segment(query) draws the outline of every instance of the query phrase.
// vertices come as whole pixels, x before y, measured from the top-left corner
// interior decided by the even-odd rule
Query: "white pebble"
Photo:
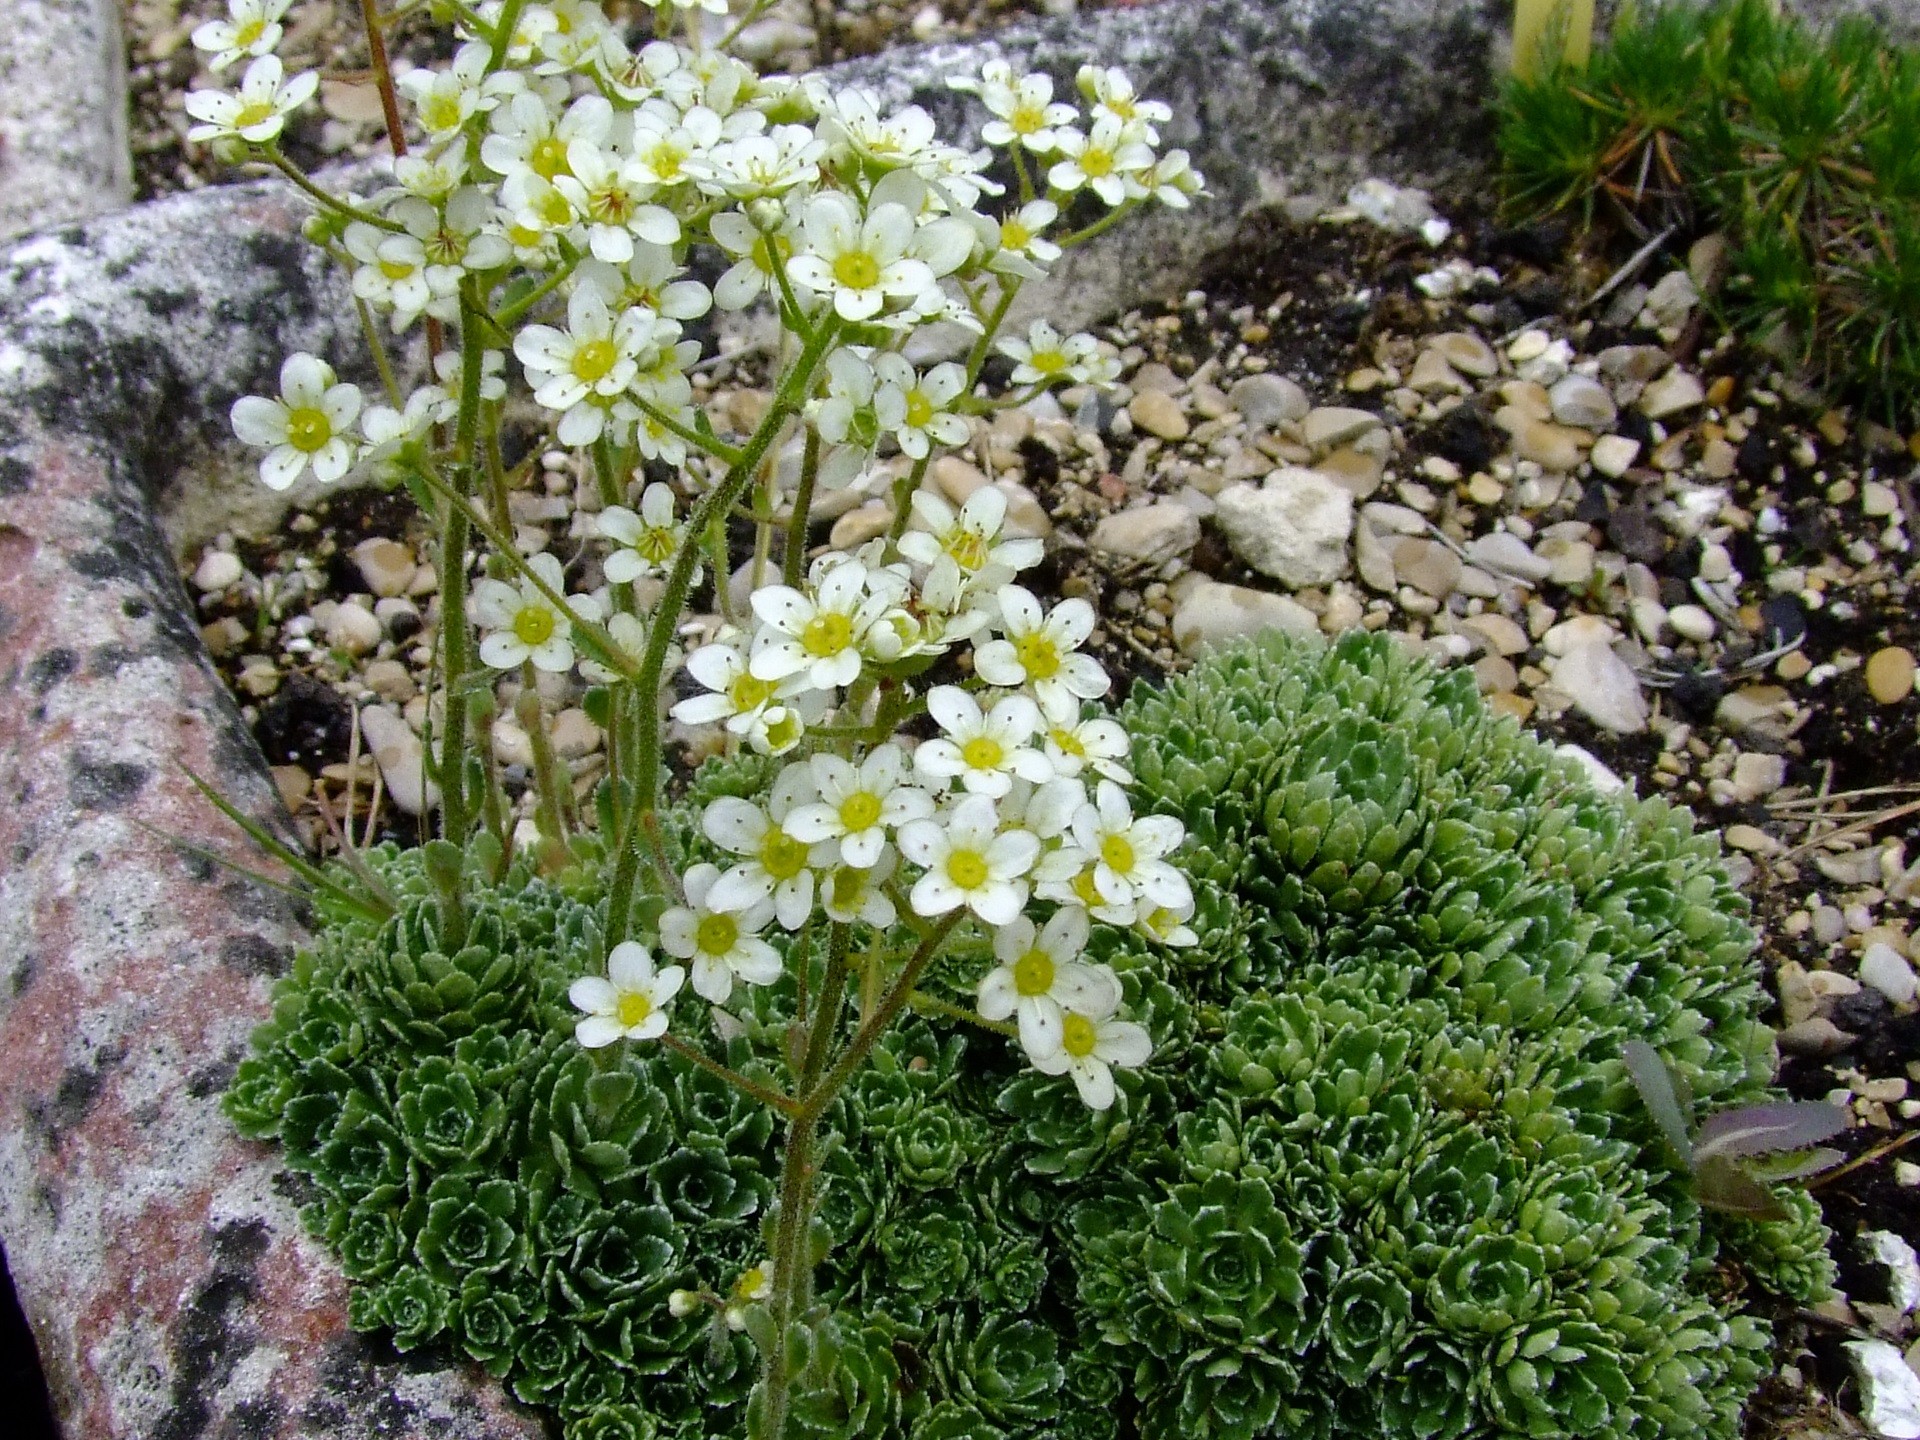
[[[237,583],[245,574],[244,566],[238,556],[229,551],[209,550],[203,557],[192,577],[195,588],[206,594],[218,593]]]
[[[1684,604],[1669,610],[1667,618],[1675,633],[1686,639],[1701,642],[1711,639],[1716,630],[1716,623],[1711,614],[1702,607],[1690,604]]]

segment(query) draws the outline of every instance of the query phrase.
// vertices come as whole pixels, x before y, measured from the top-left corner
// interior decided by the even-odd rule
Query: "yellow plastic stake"
[[[1516,0],[1513,29],[1512,69],[1521,80],[1534,81],[1560,61],[1578,69],[1585,66],[1590,55],[1594,22],[1594,0]]]

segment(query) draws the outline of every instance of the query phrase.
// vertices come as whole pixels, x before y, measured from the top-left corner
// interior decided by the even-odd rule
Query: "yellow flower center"
[[[679,176],[686,153],[681,147],[664,141],[653,146],[644,158],[648,166],[664,181],[672,180]]]
[[[1017,134],[1028,135],[1043,128],[1045,116],[1043,107],[1035,103],[1028,101],[1016,105],[1008,121],[1010,126]]]
[[[789,709],[778,712],[779,718],[766,726],[766,742],[774,754],[782,753],[796,743],[803,732],[803,724],[797,712]]]
[[[430,93],[423,102],[420,108],[422,122],[429,130],[436,131],[452,130],[463,122],[459,97],[443,93]]]
[[[963,572],[976,572],[985,566],[989,557],[989,545],[986,538],[978,532],[957,528],[948,538],[944,548]]]
[[[256,16],[240,24],[235,30],[235,48],[244,50],[257,42],[265,32],[267,22],[263,16]]]
[[[568,170],[566,155],[566,145],[556,136],[549,136],[533,144],[529,151],[528,165],[535,173],[548,180]]]
[[[243,130],[263,123],[273,118],[277,112],[271,100],[256,100],[243,105],[234,117],[232,125],[235,130]]]
[[[389,259],[382,259],[377,262],[381,274],[390,281],[397,281],[405,279],[414,273],[416,268],[411,262],[397,261]]]
[[[1005,759],[1005,748],[998,740],[982,734],[966,742],[961,748],[962,760],[971,768],[981,770],[996,770]]]
[[[856,833],[870,828],[878,822],[882,808],[880,799],[870,792],[860,791],[847,796],[840,806],[839,817],[843,825],[849,833]]]
[[[572,362],[572,370],[576,377],[591,384],[603,379],[613,368],[618,358],[617,348],[610,339],[598,339],[581,344],[576,348]]]
[[[777,881],[784,881],[798,874],[806,865],[809,846],[776,828],[770,830],[762,843],[761,862],[767,873]]]
[[[675,534],[672,530],[664,528],[649,528],[642,531],[634,542],[632,548],[644,559],[654,564],[662,564],[674,557],[677,547]]]
[[[1048,377],[1064,373],[1070,366],[1070,361],[1064,352],[1058,349],[1035,350],[1027,361],[1030,367],[1044,377]]]
[[[650,998],[644,993],[629,991],[621,993],[618,1003],[617,1017],[622,1027],[630,1029],[644,1022],[653,1012],[654,1007]]]
[[[1000,237],[1002,247],[1013,250],[1023,250],[1033,240],[1033,232],[1015,218],[1002,222]]]
[[[1094,1023],[1085,1016],[1070,1011],[1063,1015],[1063,1048],[1071,1057],[1080,1058],[1091,1055],[1097,1042],[1097,1032]]]
[[[1063,727],[1052,729],[1049,733],[1049,739],[1063,754],[1084,759],[1087,755],[1087,751],[1076,731]]]
[[[1115,834],[1105,837],[1100,848],[1100,859],[1119,875],[1127,875],[1133,870],[1136,862],[1135,849],[1124,835]]]
[[[914,428],[923,427],[935,416],[936,410],[934,406],[922,392],[916,389],[909,392],[906,397],[905,420],[907,425]]]
[[[537,647],[551,639],[556,629],[556,617],[545,605],[529,604],[521,607],[514,616],[512,630],[516,638],[529,647]]]
[[[1070,881],[1073,892],[1082,905],[1091,910],[1107,903],[1098,890],[1094,880],[1094,873],[1092,869],[1084,869]]]
[[[507,227],[506,233],[511,243],[518,248],[527,249],[538,247],[543,237],[540,231],[529,226],[516,222]]]
[[[332,438],[331,422],[321,409],[309,407],[292,409],[287,418],[287,443],[301,452],[312,453],[323,448]]]
[[[855,250],[843,253],[833,263],[832,272],[836,281],[843,287],[854,290],[863,290],[875,287],[880,280],[880,266],[869,252]]]
[[[572,206],[558,190],[548,190],[538,203],[537,210],[540,219],[550,227],[557,228],[570,224],[574,218]]]
[[[1083,173],[1092,178],[1100,178],[1112,173],[1114,166],[1114,157],[1111,151],[1098,148],[1088,148],[1080,158],[1079,165]]]
[[[760,1297],[766,1293],[769,1283],[762,1267],[754,1266],[743,1272],[733,1286],[734,1299],[738,1301],[750,1301]]]
[[[1024,953],[1012,968],[1016,990],[1020,995],[1030,997],[1045,995],[1051,991],[1055,979],[1056,967],[1051,957],[1043,950],[1037,947]]]
[[[852,622],[847,616],[838,612],[824,612],[817,615],[805,625],[800,637],[802,648],[810,655],[821,658],[837,655],[848,647],[852,639]]]
[[[615,182],[589,196],[589,207],[594,219],[603,223],[617,225],[624,224],[634,211],[633,197]]]
[[[727,688],[727,696],[739,712],[749,712],[758,708],[771,698],[775,683],[757,678],[744,671]]]
[[[967,849],[955,849],[948,855],[946,867],[948,876],[960,889],[970,891],[980,888],[987,882],[990,872],[987,860],[980,852]]]
[[[1058,674],[1063,663],[1057,644],[1043,630],[1022,636],[1014,645],[1016,656],[1031,680],[1047,680]]]
[[[696,928],[696,944],[701,951],[710,955],[724,955],[733,948],[739,936],[739,926],[735,917],[726,913],[716,912],[702,918]]]
[[[852,910],[860,904],[866,885],[866,873],[851,867],[845,867],[834,872],[828,887],[833,907],[844,912]]]

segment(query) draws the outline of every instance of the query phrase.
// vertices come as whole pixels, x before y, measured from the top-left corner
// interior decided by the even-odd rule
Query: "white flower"
[[[843,865],[835,867],[823,875],[820,886],[821,905],[830,920],[847,924],[861,922],[883,931],[895,923],[897,910],[883,887],[898,866],[895,851],[888,849],[882,851],[876,864],[866,868]]]
[[[556,118],[556,110],[539,90],[527,90],[517,94],[494,110],[490,118],[490,131],[481,145],[481,159],[486,166],[508,180],[525,173],[549,181],[567,172],[569,145],[574,138],[604,139],[611,117],[611,106],[598,96],[587,97],[569,109],[563,118]],[[599,106],[588,106],[587,100],[599,100]]]
[[[975,697],[955,685],[935,686],[927,695],[928,711],[947,733],[922,742],[915,753],[915,767],[924,775],[939,780],[958,779],[969,793],[996,798],[1007,795],[1015,776],[1040,785],[1053,778],[1053,771],[1043,754],[1028,744],[1042,720],[1036,703],[1024,695],[1004,696],[985,714]]]
[[[690,697],[673,706],[672,715],[688,725],[724,720],[728,731],[745,739],[760,754],[778,754],[792,748],[804,733],[804,718],[793,702],[808,687],[805,674],[796,674],[776,683],[752,675],[746,658],[731,644],[717,643],[700,647],[687,658],[687,671],[712,693]]]
[[[621,1039],[646,1040],[664,1035],[669,1021],[668,1006],[686,979],[684,968],[672,965],[656,973],[651,955],[639,942],[627,941],[615,946],[608,956],[606,977],[590,976],[575,980],[569,990],[569,1000],[587,1016],[576,1024],[576,1040],[585,1048],[601,1048]]]
[[[871,751],[858,767],[835,754],[817,753],[810,762],[821,800],[794,811],[787,826],[796,837],[811,842],[836,841],[840,860],[847,866],[867,869],[879,862],[885,847],[887,831],[932,815],[935,806],[930,794],[903,783],[905,757],[896,745],[884,744]]]
[[[412,233],[393,234],[359,221],[348,226],[342,240],[349,254],[359,263],[351,279],[355,295],[377,309],[392,309],[391,329],[400,334],[424,311],[449,322],[458,316],[457,292],[462,272],[458,267],[432,263],[422,240]],[[424,202],[408,201],[427,213],[424,220],[413,210],[414,223],[432,225],[437,216]]]
[[[1081,383],[1102,383],[1108,378],[1098,342],[1092,335],[1080,332],[1063,339],[1049,322],[1037,320],[1032,323],[1026,340],[1008,336],[997,344],[1000,351],[1017,363],[1010,379],[1014,385],[1048,385],[1065,380]]]
[[[874,413],[880,427],[893,432],[902,452],[916,460],[926,457],[934,444],[949,447],[964,444],[971,432],[967,420],[949,409],[965,387],[965,370],[955,362],[942,362],[920,377],[909,362],[896,353],[887,352],[875,360],[875,373],[879,383],[874,395]]]
[[[597,516],[598,533],[619,545],[603,563],[603,571],[609,582],[628,583],[654,573],[663,573],[672,563],[684,542],[684,526],[676,522],[674,497],[670,486],[658,482],[648,485],[642,493],[639,514],[623,506],[609,506]],[[696,569],[693,583],[698,583],[699,573]]]
[[[594,286],[614,312],[641,306],[675,322],[696,319],[709,311],[713,298],[705,286],[696,280],[675,278],[683,274],[670,247],[641,240],[634,243],[632,256],[622,268],[598,261],[584,261],[576,272],[576,284]]]
[[[824,364],[828,377],[828,393],[815,403],[812,413],[820,437],[830,445],[847,446],[863,453],[871,450],[877,438],[879,425],[873,410],[876,379],[874,369],[860,350],[850,347],[837,347],[827,355]]]
[[[1027,876],[1039,854],[1040,840],[1020,828],[1001,831],[994,801],[986,795],[969,795],[944,815],[934,819],[911,822],[899,831],[898,843],[903,854],[927,871],[914,885],[908,899],[916,915],[938,916],[964,906],[989,925],[1009,925],[1023,909],[1029,894]]]
[[[706,106],[695,106],[680,115],[654,101],[643,108],[634,118],[632,145],[634,174],[646,182],[660,188],[675,185],[693,178],[686,162],[705,153],[722,140],[722,118]]]
[[[491,46],[475,41],[462,46],[447,69],[417,68],[397,78],[395,87],[410,97],[422,126],[431,136],[444,136],[461,129],[472,116],[492,109],[500,102],[500,78],[490,79],[487,73]]]
[[[205,123],[190,128],[187,139],[197,142],[233,137],[255,144],[266,144],[281,133],[287,116],[313,96],[318,84],[318,73],[309,70],[283,81],[283,66],[277,55],[265,54],[252,61],[243,78],[237,95],[219,91],[197,91],[186,96],[185,107],[190,116]]]
[[[1193,197],[1204,194],[1204,176],[1192,168],[1187,150],[1177,148],[1160,158],[1142,182],[1154,198],[1171,208],[1187,210]]]
[[[778,125],[768,132],[714,145],[699,159],[689,159],[685,168],[698,178],[701,190],[739,200],[781,194],[799,185],[811,185],[819,179],[819,161],[827,147],[807,126]]]
[[[890,170],[935,157],[942,148],[937,141],[937,128],[931,116],[919,105],[908,105],[884,118],[879,114],[877,97],[868,90],[850,88],[821,94],[819,131],[836,149]]]
[[[1025,686],[1040,699],[1058,695],[1090,700],[1106,694],[1111,680],[1097,661],[1077,651],[1094,629],[1096,617],[1089,603],[1076,597],[1061,601],[1050,613],[1043,613],[1037,599],[1023,587],[1010,585],[1001,588],[997,597],[1003,637],[975,648],[975,672],[990,684],[1010,688]]]
[[[1061,255],[1060,247],[1044,238],[1044,233],[1058,218],[1058,206],[1049,200],[1039,199],[1026,204],[1014,215],[1000,221],[993,236],[992,254],[986,268],[997,273],[1012,274],[1027,278],[1040,278],[1045,272],[1045,268]]]
[[[1163,102],[1139,99],[1131,81],[1122,70],[1115,67],[1103,68],[1088,64],[1081,66],[1076,76],[1076,86],[1090,104],[1095,119],[1110,118],[1150,145],[1159,143],[1155,125],[1171,120],[1171,108]]]
[[[723,874],[705,895],[710,907],[745,911],[771,895],[777,919],[788,930],[798,930],[813,908],[814,868],[824,868],[833,859],[833,846],[809,844],[786,828],[794,812],[816,798],[810,767],[802,762],[787,765],[772,787],[766,811],[737,797],[720,797],[709,804],[702,816],[703,831],[715,845],[746,859]]]
[[[361,409],[361,393],[355,385],[337,382],[333,368],[312,355],[300,351],[288,357],[280,371],[280,399],[244,396],[232,405],[231,420],[236,435],[247,444],[270,448],[259,468],[262,481],[274,490],[286,490],[311,463],[316,478],[326,483],[340,479],[355,461],[355,446],[348,433]]]
[[[1034,538],[999,538],[1007,510],[1007,493],[989,484],[971,494],[957,513],[947,503],[924,489],[916,491],[912,499],[913,519],[925,529],[911,529],[900,539],[900,552],[916,562],[933,566],[944,556],[957,567],[963,579],[996,589],[1019,571],[1039,563],[1044,555],[1044,543]]]
[[[1119,999],[1119,983],[1109,969],[1077,963],[1091,929],[1085,910],[1062,907],[1038,933],[1031,919],[1021,915],[995,933],[993,944],[998,965],[981,979],[978,988],[978,1011],[984,1019],[999,1021],[1017,1015],[1021,1044],[1031,1059],[1054,1054],[1061,1049],[1064,1010],[1110,1011]]]
[[[526,325],[515,338],[514,351],[523,364],[537,404],[563,413],[557,432],[562,445],[588,445],[598,438],[605,425],[607,402],[625,391],[637,372],[639,354],[651,343],[659,322],[649,311],[627,310],[615,317],[597,290],[584,286],[576,289],[568,305],[568,329],[563,331],[544,325]]]
[[[1070,194],[1084,187],[1092,190],[1107,206],[1119,206],[1128,196],[1128,179],[1136,180],[1151,169],[1155,161],[1150,145],[1129,135],[1122,123],[1111,115],[1100,115],[1088,135],[1069,129],[1056,132],[1056,144],[1064,157],[1049,169],[1047,179],[1052,189]]]
[[[1192,904],[1191,887],[1183,874],[1162,858],[1176,850],[1184,836],[1184,827],[1177,818],[1157,815],[1133,817],[1123,789],[1105,779],[1098,784],[1094,803],[1083,806],[1073,821],[1071,833],[1075,846],[1093,862],[1093,887],[1106,904],[1117,907],[1153,906],[1175,910]]]
[[[1003,146],[1018,143],[1034,154],[1044,154],[1056,149],[1056,130],[1071,125],[1078,116],[1072,105],[1053,101],[1053,81],[1044,74],[1028,74],[1015,78],[1005,61],[989,61],[983,68],[978,94],[994,118],[982,126],[981,137],[988,145]]]
[[[774,915],[774,905],[765,898],[739,911],[715,909],[708,902],[721,872],[715,865],[702,863],[691,868],[683,879],[689,907],[672,907],[662,914],[659,924],[660,944],[667,953],[690,963],[692,990],[713,1004],[724,1004],[730,997],[735,979],[751,985],[768,985],[779,979],[783,969],[777,951],[757,934]]]
[[[827,690],[852,684],[861,671],[861,640],[889,606],[886,595],[869,593],[867,569],[855,561],[834,566],[807,593],[782,585],[765,586],[751,594],[752,608],[766,626],[755,640],[750,663],[754,676],[775,681],[803,673],[812,689]]]
[[[1135,1068],[1145,1064],[1152,1055],[1151,1038],[1143,1026],[1110,1018],[1118,1004],[1117,994],[1110,1005],[1085,1012],[1074,1010],[1064,1011],[1060,1049],[1048,1056],[1032,1056],[1035,1069],[1049,1075],[1070,1074],[1084,1103],[1094,1110],[1110,1109],[1116,1094],[1110,1067]]]
[[[1139,929],[1163,945],[1176,948],[1192,947],[1198,944],[1198,935],[1187,922],[1191,919],[1196,906],[1190,898],[1182,907],[1157,907],[1143,910],[1136,922]]]
[[[779,274],[796,252],[800,228],[789,219],[763,233],[748,216],[737,211],[724,211],[709,217],[708,232],[716,245],[737,259],[714,286],[714,303],[722,310],[742,310],[766,294],[779,295]]]
[[[648,638],[646,623],[633,614],[621,610],[610,614],[605,623],[605,630],[620,654],[636,670],[643,664]],[[626,678],[622,673],[583,654],[579,662],[582,673],[591,683],[609,685],[619,683]],[[663,676],[674,672],[680,663],[679,648],[669,645],[663,667]],[[602,605],[603,613],[611,607]]]
[[[551,183],[586,222],[591,253],[600,261],[622,265],[633,257],[635,235],[654,245],[671,245],[681,237],[679,223],[671,211],[650,201],[656,185],[633,160],[623,161],[590,139],[577,138],[568,145],[568,173],[555,176]]]
[[[292,0],[227,0],[228,19],[209,21],[197,27],[191,37],[195,47],[209,54],[209,69],[218,73],[243,58],[263,57],[275,49],[284,31],[280,23]]]
[[[494,226],[494,207],[484,192],[476,186],[462,186],[450,192],[439,206],[411,196],[397,202],[390,212],[422,246],[430,265],[448,267],[456,287],[460,270],[480,272],[499,268],[512,260],[512,247]]]
[[[909,253],[915,238],[915,221],[905,208],[891,204],[877,205],[862,219],[851,200],[837,191],[816,195],[806,209],[803,224],[808,249],[786,261],[787,274],[794,284],[831,299],[837,315],[850,322],[866,321],[881,312],[888,299],[913,300],[937,285],[933,268]]]
[[[517,585],[494,579],[480,579],[473,590],[473,610],[476,618],[491,631],[483,639],[478,653],[482,662],[494,668],[511,669],[529,660],[538,670],[561,674],[571,668],[574,658],[571,629],[573,617],[592,622],[602,618],[599,602],[589,594],[567,597],[572,617],[547,598],[529,578],[522,578]],[[565,578],[558,558],[544,553],[532,556],[527,565],[557,594],[565,594]]]
[[[1097,775],[1123,785],[1131,784],[1132,774],[1120,763],[1130,752],[1130,738],[1123,726],[1105,717],[1083,718],[1080,698],[1061,688],[1053,688],[1039,698],[1043,716],[1042,738],[1044,751],[1057,776],[1076,777],[1089,768]]]

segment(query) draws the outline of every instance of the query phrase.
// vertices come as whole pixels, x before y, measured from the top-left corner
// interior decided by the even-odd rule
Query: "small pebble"
[[[1302,387],[1287,377],[1267,373],[1248,375],[1236,382],[1228,392],[1227,399],[1232,408],[1240,414],[1251,429],[1270,429],[1281,424],[1302,420],[1311,410],[1311,402]]]
[[[1135,395],[1128,407],[1128,413],[1137,426],[1160,439],[1176,442],[1185,438],[1190,432],[1191,426],[1178,401],[1161,390],[1145,390]]]
[[[195,588],[205,594],[214,594],[225,590],[242,579],[245,573],[244,565],[238,556],[229,551],[208,550],[195,570],[192,579]]]
[[[352,603],[339,603],[328,617],[324,629],[324,635],[328,646],[354,656],[365,654],[375,648],[383,637],[382,626],[372,612]]]
[[[1639,441],[1619,435],[1606,435],[1596,441],[1590,453],[1590,460],[1595,470],[1611,478],[1619,478],[1633,463],[1642,447]]]
[[[1884,943],[1876,942],[1867,946],[1862,953],[1858,970],[1859,979],[1898,1006],[1912,1002],[1920,991],[1920,984],[1909,961],[1892,947]]]
[[[1866,662],[1864,679],[1869,692],[1878,703],[1888,705],[1899,704],[1913,693],[1916,665],[1914,656],[1906,648],[1894,646],[1880,649]]]
[[[1672,608],[1668,613],[1668,621],[1675,633],[1686,639],[1698,642],[1704,642],[1712,638],[1716,631],[1716,623],[1712,615],[1699,605],[1684,604]]]

